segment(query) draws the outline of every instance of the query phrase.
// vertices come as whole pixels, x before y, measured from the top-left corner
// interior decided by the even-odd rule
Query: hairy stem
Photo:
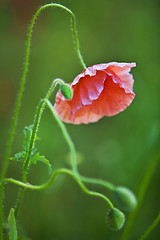
[[[130,215],[126,224],[126,226],[122,235],[121,240],[127,240],[128,238],[133,224],[138,212],[144,198],[145,192],[146,194],[147,188],[148,186],[152,176],[156,168],[158,162],[160,158],[160,152],[159,152],[155,154],[151,160],[148,165],[144,176],[141,183],[137,196],[137,200],[138,204],[136,209]]]
[[[77,54],[80,61],[80,62],[85,70],[86,66],[80,51],[79,43],[77,33],[75,20],[75,16],[73,12],[71,10],[61,4],[51,3],[43,6],[38,9],[33,17],[29,27],[28,35],[27,40],[26,51],[25,60],[24,69],[20,86],[20,89],[18,95],[13,118],[12,122],[11,129],[8,142],[6,153],[4,161],[4,165],[2,171],[0,179],[1,180],[5,177],[8,167],[9,162],[9,158],[11,153],[12,148],[13,140],[15,134],[15,130],[18,118],[19,112],[20,107],[23,93],[26,80],[27,70],[28,72],[29,59],[31,42],[31,38],[34,25],[38,15],[40,14],[40,12],[47,8],[53,7],[57,7],[62,9],[69,13],[71,16],[72,22],[72,26],[75,42]]]
[[[29,149],[26,157],[24,161],[23,172],[22,178],[22,182],[26,182],[28,166],[29,166],[31,154],[37,137],[38,128],[40,123],[41,117],[46,104],[46,100],[49,98],[55,87],[57,83],[63,84],[62,83],[64,82],[60,79],[55,79],[52,84],[51,87],[48,92],[45,98],[41,100],[38,106],[34,121],[32,133],[30,143]],[[17,218],[20,207],[22,200],[24,190],[25,189],[21,188],[18,198],[17,203],[15,210],[15,217]]]

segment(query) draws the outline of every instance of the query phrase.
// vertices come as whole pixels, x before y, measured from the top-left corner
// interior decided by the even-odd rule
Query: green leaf
[[[14,214],[14,210],[13,207],[10,211],[8,218],[9,228],[10,226],[9,236],[9,240],[17,240],[18,237],[17,234],[16,222]]]
[[[49,161],[49,160],[46,159],[45,156],[40,156],[39,152],[37,152],[34,154],[35,155],[31,157],[31,161],[30,164],[36,164],[38,160],[39,161],[40,161],[44,163],[48,166],[49,173],[51,173],[52,169],[52,167]]]
[[[12,160],[20,161],[24,161],[26,154],[26,153],[27,152],[24,151],[20,152],[16,154],[15,154],[14,158],[9,158]]]
[[[24,137],[23,148],[24,150],[18,153],[16,153],[14,157],[10,158],[10,160],[23,161],[25,161],[26,157],[28,157],[28,154],[30,146],[30,141],[31,139],[33,126],[29,126],[24,128]],[[51,165],[47,159],[43,156],[42,157],[34,146],[31,151],[30,160],[30,164],[29,162],[30,166],[32,164],[36,164],[38,160],[39,161],[40,161],[44,163],[48,166],[49,172],[50,174],[52,170],[52,169]],[[39,139],[37,138],[36,138],[37,140]]]

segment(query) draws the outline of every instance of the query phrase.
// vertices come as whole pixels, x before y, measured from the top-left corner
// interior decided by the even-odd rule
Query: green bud
[[[123,226],[125,222],[125,217],[124,215],[119,209],[115,208],[114,209],[110,209],[107,214],[107,226],[112,230],[116,231],[120,230]]]
[[[123,209],[124,210],[129,212],[134,210],[135,209],[137,205],[137,201],[135,195],[128,189],[124,187],[116,187],[116,189],[114,191],[114,196],[117,203],[119,207]]]
[[[63,96],[67,99],[72,99],[72,88],[70,87],[71,86],[65,83],[64,83],[60,85],[60,89]]]

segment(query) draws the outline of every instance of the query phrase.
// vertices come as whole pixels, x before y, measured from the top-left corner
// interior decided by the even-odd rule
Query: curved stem
[[[158,162],[160,158],[160,151],[154,155],[150,161],[148,165],[145,173],[141,183],[140,186],[137,196],[137,200],[138,204],[136,209],[130,215],[126,224],[126,226],[122,235],[121,240],[127,240],[129,236],[132,226],[137,215],[139,209],[141,205],[144,198],[145,192],[146,194],[147,188],[148,186],[152,176],[156,168]]]
[[[5,157],[4,161],[4,165],[2,171],[0,179],[1,180],[5,177],[9,162],[9,158],[11,153],[12,145],[15,132],[15,130],[18,118],[20,106],[22,98],[22,95],[24,90],[24,86],[26,81],[26,77],[28,69],[29,61],[30,48],[31,42],[31,37],[34,25],[37,17],[40,13],[43,10],[50,7],[56,7],[60,8],[64,10],[70,14],[72,19],[72,26],[75,42],[77,54],[80,61],[80,62],[85,70],[86,66],[80,51],[78,38],[77,33],[75,20],[75,16],[73,12],[71,10],[61,4],[51,3],[43,6],[38,9],[33,17],[29,27],[28,35],[27,40],[26,51],[25,60],[24,69],[21,82],[20,89],[18,95],[15,109],[13,119],[10,133],[8,143]]]
[[[64,82],[60,79],[58,78],[54,80],[45,98],[41,100],[38,106],[34,121],[32,133],[28,153],[24,161],[23,172],[22,178],[22,182],[26,182],[28,166],[29,166],[31,154],[37,137],[38,128],[40,123],[41,117],[42,114],[46,104],[46,101],[50,96],[54,89],[57,84],[58,83],[62,84]],[[19,194],[16,207],[15,210],[15,217],[17,218],[21,203],[23,195],[24,189],[22,188],[19,193]]]
[[[70,137],[66,128],[64,124],[61,120],[57,115],[56,112],[55,112],[53,107],[49,100],[46,100],[46,104],[47,104],[51,112],[59,126],[62,131],[62,133],[70,149],[72,158],[72,168],[75,173],[78,173],[77,169],[76,158],[76,152],[74,144]]]
[[[71,152],[72,162],[72,168],[74,172],[78,174],[79,178],[84,182],[95,184],[98,184],[104,186],[109,189],[113,191],[115,190],[115,186],[109,182],[99,179],[90,178],[82,176],[78,173],[76,161],[76,153],[74,144],[71,139],[68,133],[64,123],[61,120],[57,115],[52,105],[49,100],[46,100],[46,103],[51,111],[51,112],[58,124],[67,143]]]
[[[65,173],[73,177],[84,192],[89,195],[101,198],[101,199],[105,200],[111,209],[114,209],[114,207],[112,203],[107,197],[100,193],[88,190],[86,187],[79,178],[76,173],[75,173],[71,170],[63,168],[55,171],[53,173],[50,179],[45,184],[39,185],[34,185],[27,183],[22,182],[11,178],[7,178],[3,179],[0,183],[0,222],[0,240],[3,240],[3,192],[4,184],[8,182],[15,184],[19,186],[24,190],[24,188],[35,190],[40,190],[44,189],[48,187],[53,183],[56,176],[61,173]]]
[[[83,184],[78,175],[71,170],[63,168],[55,171],[53,173],[51,177],[45,184],[39,185],[34,185],[16,180],[11,178],[7,178],[3,179],[0,183],[0,240],[3,240],[3,192],[4,184],[8,182],[12,183],[19,186],[24,190],[25,188],[35,190],[40,190],[44,189],[48,187],[53,183],[55,178],[58,174],[65,173],[69,175],[74,178],[83,191],[87,194],[93,196],[98,197],[104,200],[105,200],[111,209],[114,209],[114,207],[112,203],[107,197],[100,193],[88,190],[84,184]]]
[[[160,221],[160,212],[154,221],[145,232],[141,237],[140,240],[143,240],[147,238],[149,234],[150,234]]]
[[[105,181],[101,179],[90,178],[79,175],[80,179],[84,182],[88,183],[101,185],[111,190],[112,191],[114,191],[116,187],[111,183],[107,181]]]
[[[30,189],[35,190],[39,190],[44,189],[48,187],[53,183],[56,176],[61,173],[65,173],[73,177],[81,188],[86,194],[94,196],[99,197],[105,200],[112,210],[114,207],[110,200],[107,197],[100,193],[88,190],[79,178],[76,173],[75,173],[71,170],[63,168],[62,168],[53,172],[53,173],[49,181],[44,184],[40,185],[30,185],[32,184],[22,182],[11,178],[7,178],[2,181],[3,185],[5,182],[9,182],[17,185],[21,187]]]

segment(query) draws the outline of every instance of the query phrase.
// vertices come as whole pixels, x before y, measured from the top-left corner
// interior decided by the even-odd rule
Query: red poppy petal
[[[133,92],[126,87],[126,89],[124,84],[122,85],[120,81],[112,76],[108,76],[106,80],[104,85],[104,89],[98,99],[93,102],[92,106],[94,111],[98,114],[108,116],[112,116],[122,111],[128,107],[134,99],[135,95]]]
[[[70,123],[79,124],[83,123],[86,124],[93,122],[97,122],[99,119],[103,117],[103,116],[98,114],[93,111],[92,112],[92,107],[91,105],[87,105],[85,106],[75,113],[75,114],[76,115],[72,114],[71,115]]]
[[[74,79],[74,81],[70,84],[72,88],[73,92],[73,98],[70,100],[65,99],[59,91],[56,96],[56,102],[54,108],[58,115],[64,122],[77,124],[93,122],[97,121],[104,116],[112,116],[122,111],[131,104],[135,96],[134,92],[132,90],[134,81],[132,76],[129,72],[131,68],[135,66],[135,63],[120,63],[112,62],[107,64],[98,64],[90,67],[86,69]]]
[[[70,117],[69,113],[71,110],[71,101],[64,98],[64,96],[60,93],[62,92],[58,91],[56,96],[56,100],[54,105],[54,109],[62,121],[69,122]]]
[[[56,102],[54,106],[54,109],[61,120],[67,123],[79,124],[84,123],[86,124],[90,122],[95,122],[99,120],[99,119],[104,117],[98,114],[93,111],[91,111],[91,109],[90,105],[85,106],[78,111],[74,114],[71,114],[71,101],[69,100],[62,100],[63,97],[59,90],[56,97]]]
[[[88,76],[92,76],[96,75],[98,69],[99,70],[104,70],[104,68],[99,69],[96,67],[102,64],[96,64],[98,65],[94,65],[85,69],[83,72],[78,75],[77,76],[73,81],[72,84],[72,86],[76,85],[80,80],[81,79],[84,77]]]
[[[71,113],[74,114],[83,107],[83,106],[92,104],[93,100],[99,99],[98,98],[102,91],[104,87],[104,82],[107,76],[107,75],[105,71],[99,71],[95,74],[97,75],[91,76],[87,75],[84,77],[79,78],[79,81],[75,83],[74,81],[72,85],[73,91],[73,96],[71,106]]]
[[[134,81],[132,74],[129,73],[132,67],[134,67],[137,65],[134,63],[111,63],[113,64],[109,65],[108,70],[110,70],[116,74],[121,80],[122,81],[123,81],[128,88],[133,89],[133,85]]]
[[[93,72],[91,73],[101,70],[110,70],[117,75],[118,75],[122,82],[123,81],[126,85],[126,86],[130,88],[131,89],[133,88],[133,84],[134,82],[132,74],[129,73],[131,69],[132,68],[136,66],[136,63],[123,63],[111,62],[109,63],[105,63],[94,65],[86,69],[86,70],[89,69],[88,72]],[[83,76],[85,72],[84,70],[83,74]]]

